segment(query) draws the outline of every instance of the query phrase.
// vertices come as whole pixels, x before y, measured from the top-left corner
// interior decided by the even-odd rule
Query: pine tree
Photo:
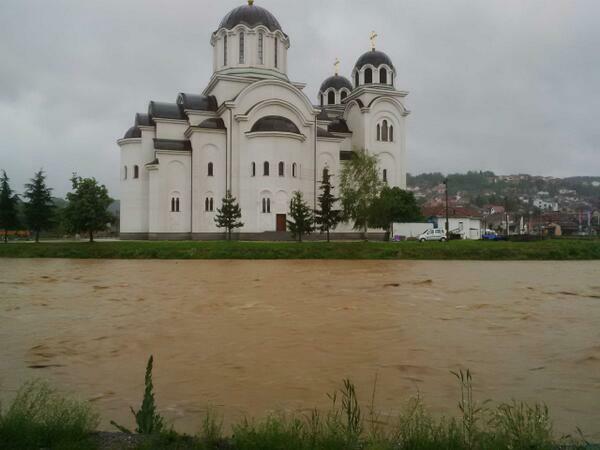
[[[302,242],[303,235],[310,234],[313,230],[313,216],[311,210],[303,199],[302,192],[296,191],[293,195],[292,199],[290,202],[290,216],[292,220],[287,220],[287,224],[290,231],[295,239],[298,239],[298,242]]]
[[[236,198],[231,196],[231,192],[227,191],[226,195],[222,200],[222,207],[217,210],[217,214],[214,220],[219,228],[225,228],[227,232],[227,236],[228,240],[231,240],[231,233],[233,229],[242,227],[245,225],[239,220],[242,216],[240,207],[236,200]]]
[[[320,210],[315,211],[315,222],[319,225],[318,228],[321,233],[325,232],[327,236],[327,242],[330,242],[330,230],[334,230],[341,220],[341,211],[333,209],[335,204],[340,199],[333,196],[332,191],[333,187],[330,180],[331,177],[327,168],[323,169],[323,177],[320,186],[321,194],[318,198]]]
[[[71,180],[74,192],[67,193],[67,199],[69,203],[64,211],[64,216],[67,228],[71,232],[88,234],[90,243],[93,239],[94,232],[104,230],[107,226],[114,218],[107,210],[112,201],[105,186],[98,184],[95,178],[83,178],[73,175]]]
[[[24,205],[24,209],[26,221],[31,230],[35,232],[35,243],[39,242],[39,237],[40,231],[50,228],[55,207],[51,195],[52,189],[47,187],[45,183],[46,177],[42,169],[35,174],[30,183],[25,184],[26,190],[23,195],[28,201]]]
[[[0,176],[0,229],[4,229],[4,242],[7,243],[8,239],[8,230],[14,230],[18,225],[18,214],[17,210],[18,196],[14,194],[9,184],[9,178],[4,170],[1,178]]]

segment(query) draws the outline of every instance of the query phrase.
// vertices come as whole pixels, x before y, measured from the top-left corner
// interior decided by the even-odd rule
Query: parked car
[[[418,238],[420,242],[431,241],[437,241],[446,242],[447,238],[445,230],[437,228],[439,229],[430,229],[423,233]]]

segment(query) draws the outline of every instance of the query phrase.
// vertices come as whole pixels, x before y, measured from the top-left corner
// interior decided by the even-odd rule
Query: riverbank
[[[11,258],[66,258],[89,259],[332,259],[351,260],[355,259],[420,260],[591,260],[600,259],[600,240],[558,239],[550,239],[542,241],[522,242],[461,241],[439,242],[334,242],[330,243],[322,242],[235,242],[217,241],[213,242],[149,241],[72,242],[12,243],[0,246],[0,257]]]

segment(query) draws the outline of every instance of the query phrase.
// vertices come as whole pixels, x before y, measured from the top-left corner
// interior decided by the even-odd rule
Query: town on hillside
[[[600,177],[579,177],[559,178],[524,174],[510,175],[497,175],[490,171],[470,171],[465,174],[451,174],[446,176],[439,172],[416,175],[407,174],[407,189],[412,192],[419,203],[424,217],[430,222],[443,228],[446,217],[446,180],[448,193],[447,198],[448,205],[447,212],[450,221],[458,223],[467,220],[476,221],[481,225],[473,227],[473,236],[466,233],[464,237],[480,237],[474,228],[496,232],[501,235],[517,234],[576,235],[598,234],[600,230]]]

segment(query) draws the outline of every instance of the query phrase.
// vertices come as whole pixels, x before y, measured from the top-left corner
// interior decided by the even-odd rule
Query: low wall
[[[226,233],[220,232],[215,233],[121,233],[119,237],[122,240],[164,240],[181,241],[185,240],[202,241],[208,241],[223,240],[227,239]],[[231,240],[249,241],[294,241],[292,235],[288,232],[238,233],[232,233]],[[333,241],[357,241],[363,239],[363,234],[360,232],[331,232],[329,238]],[[366,236],[368,240],[375,241],[383,241],[385,237],[385,233],[381,232],[368,232]],[[326,234],[314,233],[302,238],[306,241],[322,241],[326,240]]]

